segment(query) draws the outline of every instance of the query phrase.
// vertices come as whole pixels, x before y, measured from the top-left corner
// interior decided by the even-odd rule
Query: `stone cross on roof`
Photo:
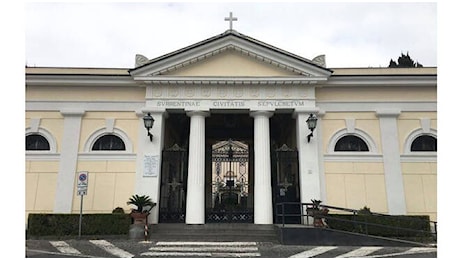
[[[233,28],[233,21],[237,21],[238,20],[237,18],[232,16],[232,12],[231,11],[229,17],[225,17],[224,21],[225,19],[225,21],[229,21],[230,29],[231,31]]]

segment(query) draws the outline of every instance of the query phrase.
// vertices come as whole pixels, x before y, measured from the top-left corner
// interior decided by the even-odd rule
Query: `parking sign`
[[[86,171],[80,171],[82,172],[78,172],[77,193],[79,195],[86,195],[87,191],[88,183],[88,172]]]

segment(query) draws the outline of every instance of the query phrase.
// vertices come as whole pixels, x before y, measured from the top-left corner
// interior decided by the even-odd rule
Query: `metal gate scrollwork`
[[[253,212],[248,210],[249,180],[249,150],[248,145],[242,142],[229,139],[229,140],[217,142],[212,147],[212,197],[211,208],[207,209],[207,222],[242,222],[253,223]]]
[[[281,147],[272,152],[272,184],[274,203],[274,210],[276,206],[276,203],[287,202],[300,202],[299,178],[298,161],[298,153],[296,150],[289,148],[285,143]],[[285,214],[300,214],[300,209],[298,205],[285,205]],[[293,224],[300,224],[300,216],[291,216],[285,218],[286,223]],[[281,217],[274,218],[275,223],[281,223]]]
[[[161,194],[159,214],[160,216],[159,221],[163,223],[185,223],[186,196],[187,178],[188,156],[187,150],[175,144],[171,147],[163,151],[162,163],[161,186]]]

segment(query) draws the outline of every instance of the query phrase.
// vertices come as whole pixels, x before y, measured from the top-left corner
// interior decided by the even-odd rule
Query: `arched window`
[[[119,137],[115,135],[110,134],[106,134],[97,139],[92,148],[93,151],[98,151],[102,150],[107,151],[107,150],[114,151],[122,151],[126,150],[125,145],[122,139]]]
[[[363,139],[354,135],[346,135],[338,140],[334,148],[334,151],[346,151],[346,152],[350,151],[355,152],[355,151],[360,152],[369,151],[369,147],[368,146]]]
[[[50,149],[50,145],[48,141],[44,136],[37,134],[31,134],[26,136],[26,150],[29,151],[45,151],[43,150],[49,151]]]
[[[410,150],[412,151],[419,152],[437,151],[437,140],[435,137],[428,135],[422,135],[418,137],[412,142]]]

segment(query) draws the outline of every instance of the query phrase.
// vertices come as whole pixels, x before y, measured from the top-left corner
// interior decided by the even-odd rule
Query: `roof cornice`
[[[354,75],[352,76],[331,76],[328,81],[323,84],[322,87],[328,87],[351,86],[437,86],[437,75],[387,75],[383,76],[377,75],[366,75],[364,76]]]
[[[193,85],[197,84],[206,85],[250,85],[266,85],[283,84],[285,85],[294,84],[298,85],[303,84],[316,84],[321,83],[327,81],[327,77],[207,77],[185,76],[180,77],[176,76],[135,76],[133,80],[141,82],[145,84],[164,84],[187,85]]]
[[[63,86],[69,86],[73,85],[78,86],[130,86],[137,86],[137,84],[130,75],[123,76],[117,75],[83,75],[67,74],[65,75],[61,74],[57,75],[49,74],[26,74],[26,78],[25,82],[27,86],[52,86],[56,85]]]

